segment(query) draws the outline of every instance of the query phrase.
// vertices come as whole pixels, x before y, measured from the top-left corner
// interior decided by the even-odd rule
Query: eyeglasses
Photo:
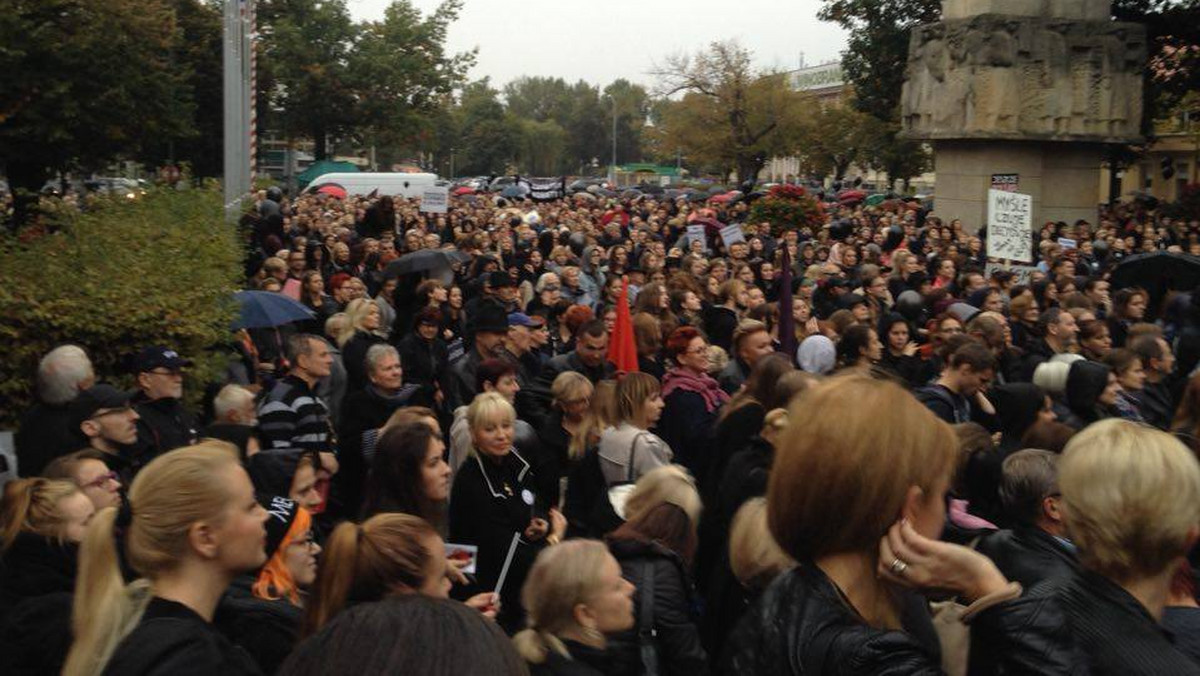
[[[173,370],[163,368],[165,369],[153,369],[146,372],[151,374],[163,376],[182,376],[182,371],[178,370]]]
[[[543,291],[560,291],[561,287],[557,285],[547,285],[543,287]]]
[[[310,548],[317,544],[314,534],[312,530],[307,530],[303,536],[292,541],[291,546]]]
[[[699,347],[686,350],[685,353],[691,355],[704,353],[708,351],[709,347],[708,345],[704,345]]]
[[[119,480],[119,476],[116,472],[110,471],[100,476],[93,480],[80,485],[80,489],[97,488],[102,487],[109,482],[116,482]]]

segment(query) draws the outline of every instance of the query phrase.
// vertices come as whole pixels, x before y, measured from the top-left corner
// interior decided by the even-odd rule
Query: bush
[[[824,224],[826,218],[824,209],[820,202],[808,193],[804,187],[791,185],[779,185],[771,188],[765,196],[755,201],[751,207],[748,220],[755,223],[766,222],[770,223],[773,236],[780,237],[784,231],[808,227],[815,231]]]
[[[86,213],[64,209],[55,209],[46,229],[0,236],[0,340],[5,346],[0,362],[0,428],[10,428],[35,399],[36,364],[42,355],[57,345],[70,342],[84,346],[95,364],[98,379],[132,386],[132,379],[122,369],[122,359],[148,345],[168,345],[196,363],[188,372],[184,390],[194,410],[204,384],[218,375],[227,358],[211,348],[230,342],[230,326],[237,313],[232,294],[240,287],[242,251],[235,229],[223,223],[221,193],[211,190],[178,191],[156,189],[134,203],[105,199],[91,205]]]

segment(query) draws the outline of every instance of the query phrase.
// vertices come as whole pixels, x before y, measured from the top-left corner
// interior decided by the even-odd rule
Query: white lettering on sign
[[[993,189],[988,191],[987,255],[991,258],[1002,259],[1024,262],[1032,262],[1032,199],[1030,195]]]

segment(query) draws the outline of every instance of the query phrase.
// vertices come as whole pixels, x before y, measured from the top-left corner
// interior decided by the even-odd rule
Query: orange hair
[[[294,543],[311,528],[312,518],[308,510],[298,506],[295,519],[274,553],[261,570],[251,589],[256,598],[267,600],[277,600],[285,596],[294,605],[300,605],[300,598],[297,586],[286,564],[285,560],[287,548]]]

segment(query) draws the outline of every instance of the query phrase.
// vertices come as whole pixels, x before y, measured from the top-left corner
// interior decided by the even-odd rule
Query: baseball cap
[[[132,372],[139,373],[150,371],[156,368],[178,369],[192,366],[193,362],[180,356],[176,351],[162,346],[153,346],[142,349],[132,360]]]
[[[542,324],[525,314],[520,312],[514,312],[507,315],[508,326],[512,327],[514,326],[533,327],[538,327]]]
[[[123,391],[107,383],[98,383],[80,393],[72,402],[70,406],[74,419],[81,422],[90,418],[98,411],[105,409],[119,409],[128,406],[134,393]]]
[[[510,275],[504,271],[492,271],[488,277],[488,283],[491,288],[495,289],[497,288],[512,287],[516,286]]]

